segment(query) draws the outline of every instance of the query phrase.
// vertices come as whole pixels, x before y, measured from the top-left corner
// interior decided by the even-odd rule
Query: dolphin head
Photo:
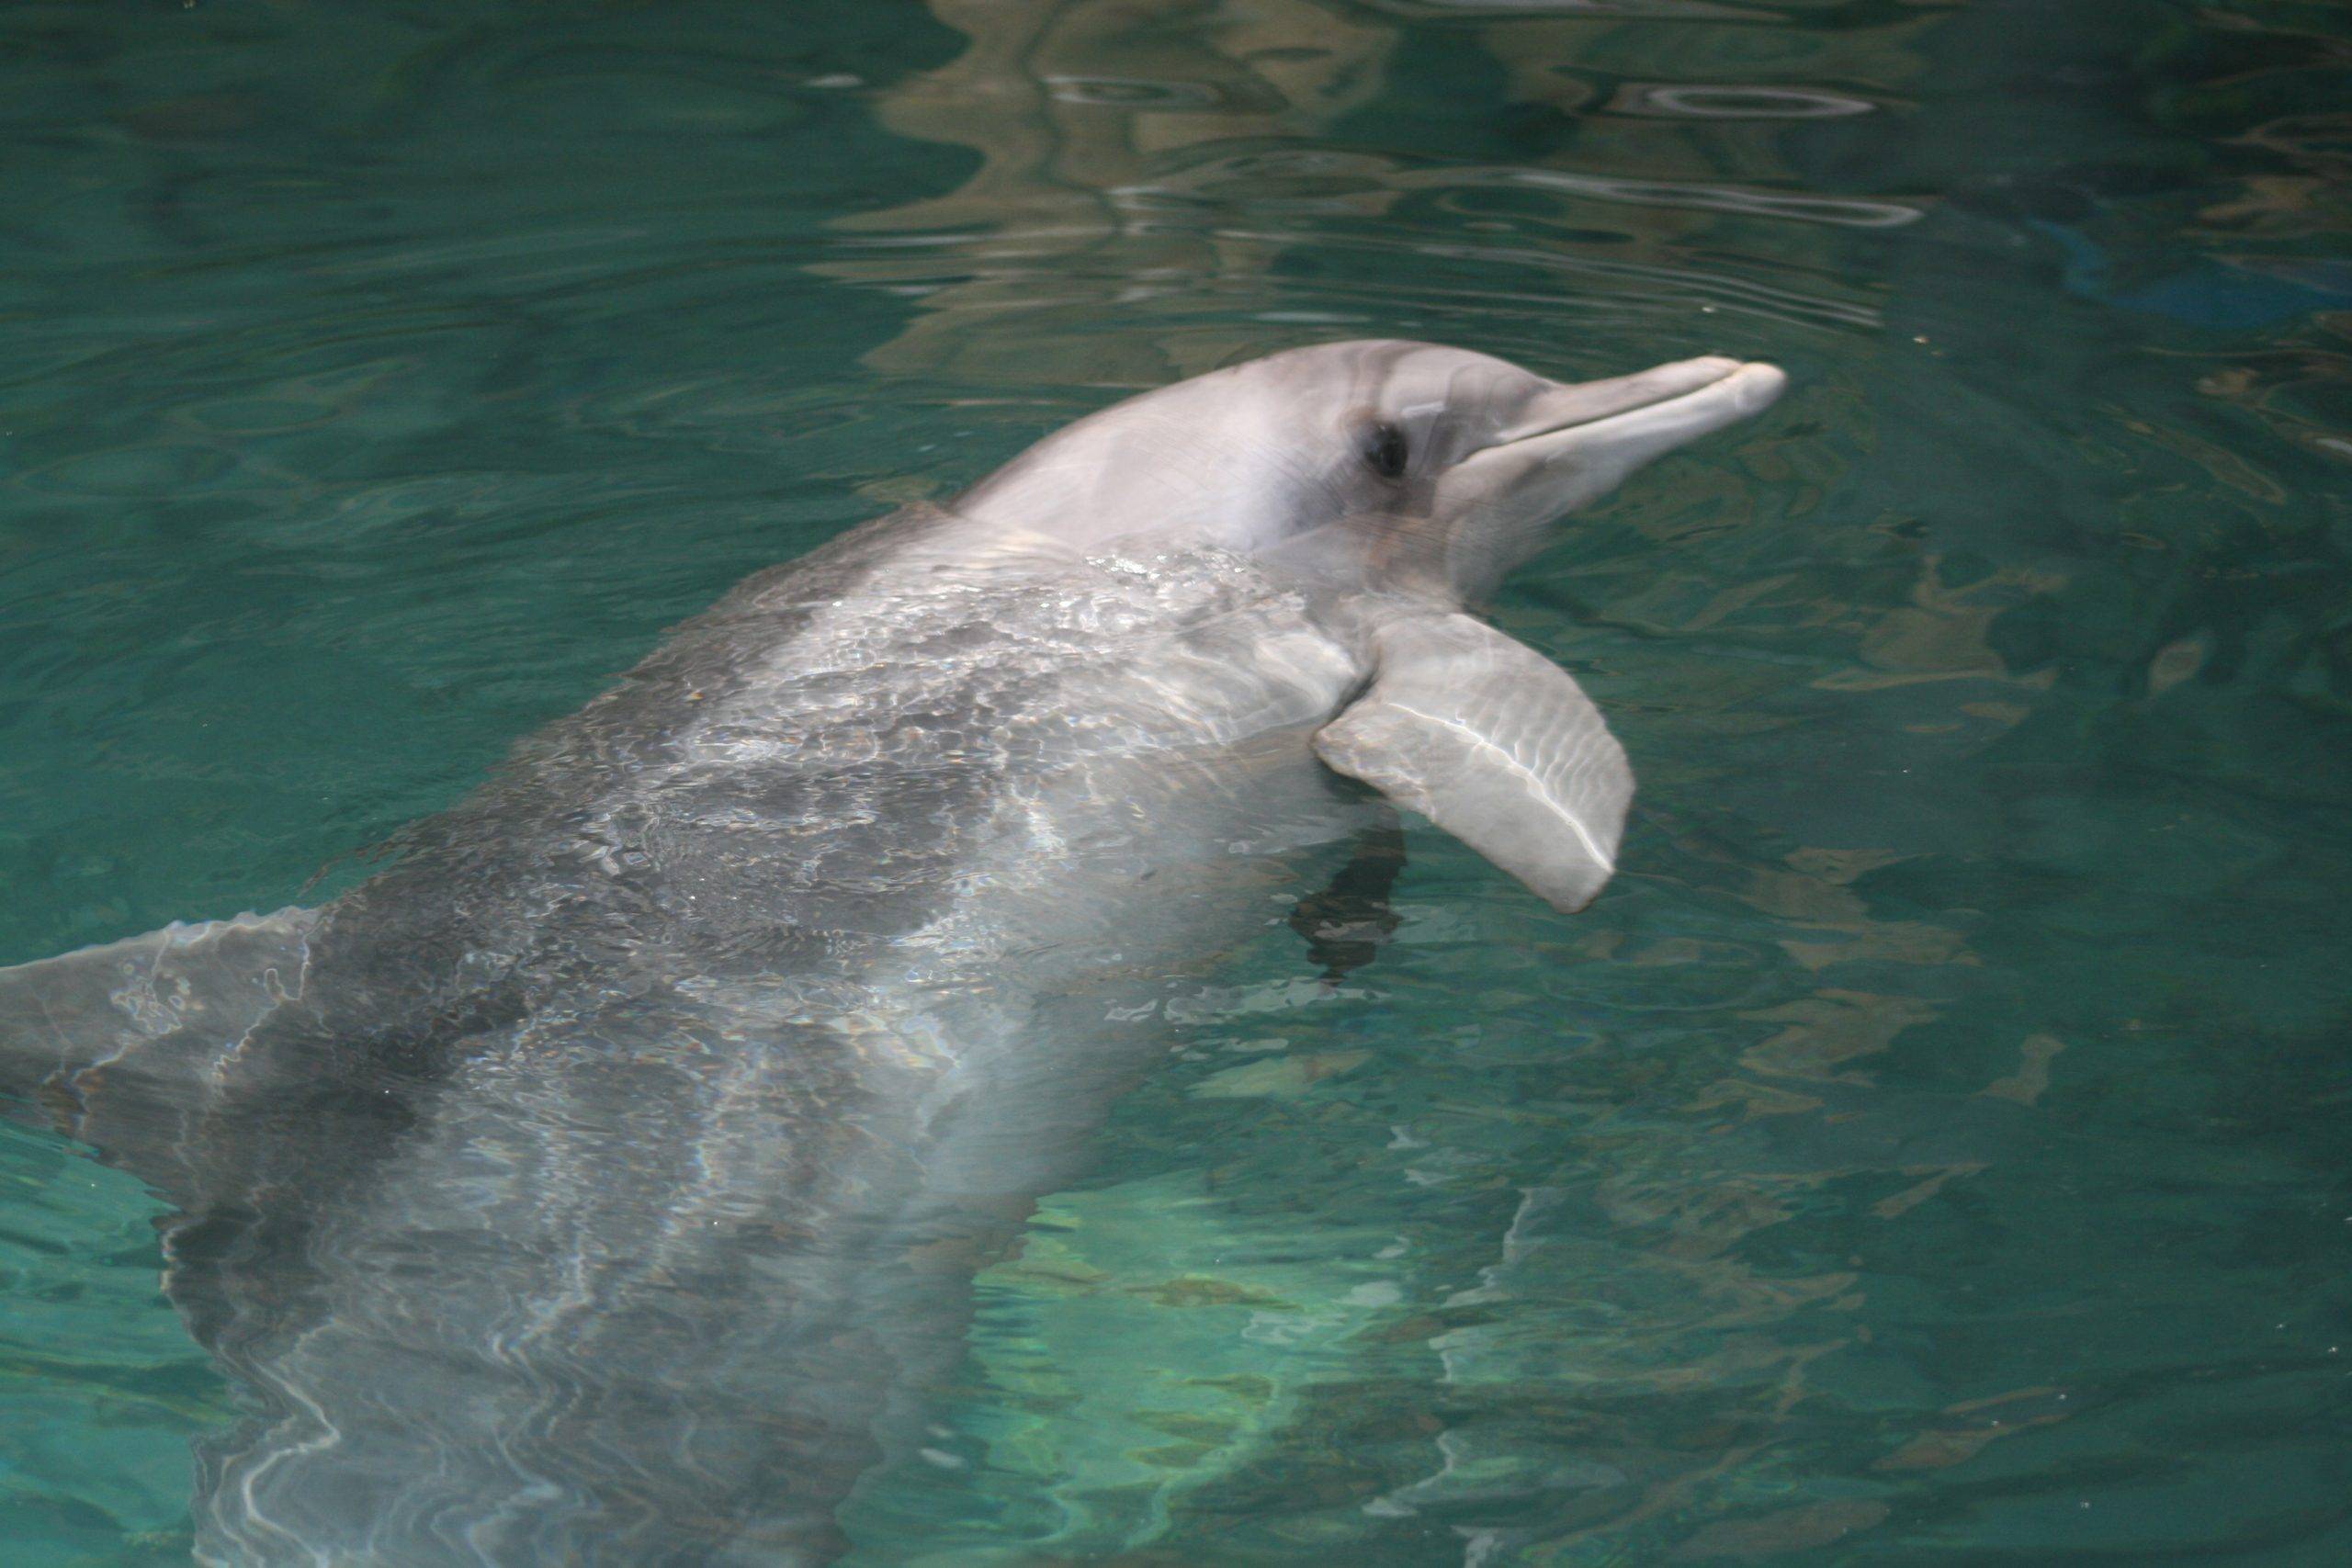
[[[1416,342],[1376,339],[1291,350],[1134,397],[1065,427],[966,493],[956,505],[964,515],[1061,536],[1088,547],[1149,535],[1260,554],[1317,575],[1467,598],[1481,596],[1543,547],[1550,524],[1604,495],[1654,457],[1769,407],[1786,382],[1775,367],[1710,356],[1668,363],[1631,376],[1578,383],[1555,382],[1491,355]]]

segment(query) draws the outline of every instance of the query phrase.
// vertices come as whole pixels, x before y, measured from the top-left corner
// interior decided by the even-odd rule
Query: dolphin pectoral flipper
[[[96,1145],[141,1177],[168,1185],[138,1146],[168,1139],[153,1113],[167,1107],[174,1125],[202,1112],[213,1070],[223,1055],[302,987],[309,939],[320,911],[290,907],[266,916],[243,914],[231,919],[171,925],[152,933],[0,970],[0,1096],[40,1095],[65,1132]],[[127,1119],[119,1114],[135,1102],[141,1113]]]
[[[1314,748],[1328,766],[1363,782],[1450,831],[1565,913],[1584,908],[1610,879],[1634,781],[1623,750],[1575,679],[1531,649],[1464,614],[1441,614],[1392,622],[1376,634],[1377,670],[1368,690],[1317,734]]]

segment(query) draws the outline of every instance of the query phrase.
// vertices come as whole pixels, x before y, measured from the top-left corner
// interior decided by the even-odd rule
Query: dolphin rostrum
[[[184,926],[0,973],[0,1083],[160,1192],[169,1297],[247,1401],[242,1424],[198,1445],[197,1556],[221,1564],[821,1563],[844,1549],[835,1510],[861,1478],[923,1442],[925,1399],[960,1353],[974,1270],[1015,1236],[1031,1201],[1071,1179],[1107,1101],[1166,1048],[1153,1012],[1330,847],[1399,803],[1458,836],[1560,909],[1582,908],[1609,878],[1634,784],[1624,755],[1574,679],[1464,610],[1542,546],[1547,525],[1660,454],[1766,408],[1785,380],[1772,367],[1700,357],[1615,379],[1562,385],[1477,353],[1383,340],[1293,350],[1130,399],[1055,434],[944,507],[911,506],[742,583],[583,709],[533,736],[471,797],[406,832],[390,868],[326,907]]]

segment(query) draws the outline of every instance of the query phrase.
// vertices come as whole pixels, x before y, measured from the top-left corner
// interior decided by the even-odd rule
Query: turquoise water
[[[2352,1551],[2352,13],[2317,1],[956,0],[855,6],[206,4],[29,5],[0,13],[0,963],[348,886],[366,847],[460,795],[516,736],[576,705],[735,578],[910,498],[943,497],[1079,411],[1228,359],[1337,336],[1429,336],[1579,378],[1708,351],[1777,360],[1796,384],[1766,421],[1666,462],[1575,525],[1495,606],[1498,623],[1577,670],[1631,751],[1643,784],[1617,884],[1587,916],[1555,917],[1451,840],[1411,830],[1395,942],[1329,996],[1281,925],[1239,956],[1174,1061],[1118,1111],[1096,1176],[1043,1206],[1022,1255],[989,1272],[944,1465],[875,1487],[848,1522],[861,1563],[2341,1562]],[[150,1198],[60,1138],[0,1129],[0,1536],[12,1566],[185,1558],[189,1439],[236,1408],[159,1294]]]

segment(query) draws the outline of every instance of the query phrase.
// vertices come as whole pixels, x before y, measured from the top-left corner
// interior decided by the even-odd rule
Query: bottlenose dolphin
[[[1306,867],[1397,802],[1460,837],[1562,910],[1581,908],[1609,878],[1634,783],[1623,752],[1571,677],[1464,610],[1543,543],[1547,525],[1665,451],[1764,409],[1784,383],[1774,367],[1705,357],[1575,386],[1449,347],[1381,340],[1290,351],[1136,397],[1069,425],[946,505],[909,507],[741,584],[582,710],[533,736],[470,798],[405,833],[387,870],[325,907],[184,926],[0,973],[0,1083],[160,1192],[169,1298],[248,1402],[248,1418],[198,1451],[196,1555],[218,1564],[823,1562],[844,1548],[834,1512],[861,1477],[923,1443],[925,1399],[960,1353],[973,1270],[1016,1235],[1032,1200],[1071,1179],[1108,1100],[1166,1049],[1155,1012]]]

